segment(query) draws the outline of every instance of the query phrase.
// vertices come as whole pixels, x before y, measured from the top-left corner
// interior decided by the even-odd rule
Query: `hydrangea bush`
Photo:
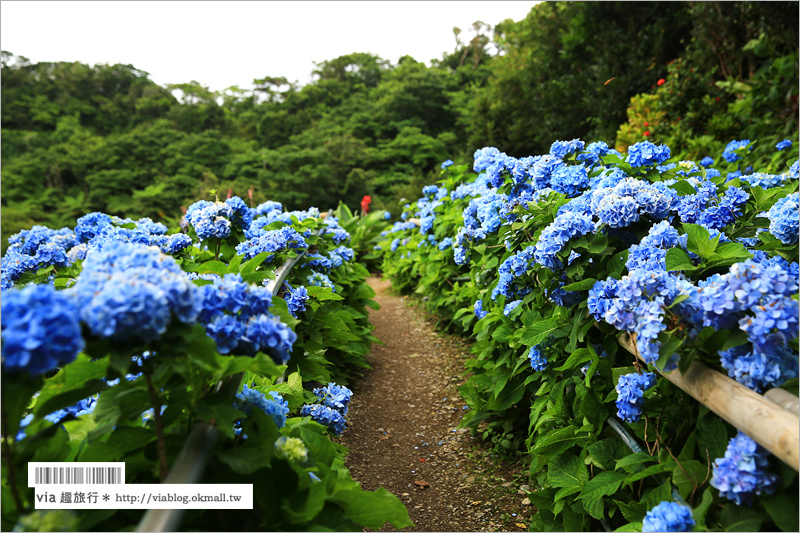
[[[669,147],[644,141],[621,153],[600,142],[587,144],[579,140],[554,142],[548,154],[516,158],[490,146],[475,152],[473,165],[445,165],[438,184],[425,186],[418,201],[409,203],[379,244],[385,273],[399,289],[427,296],[422,302],[448,329],[474,337],[474,357],[466,362],[473,374],[459,390],[470,408],[462,422],[503,453],[530,461],[531,502],[538,508],[531,530],[568,530],[693,528],[725,529],[746,520],[748,529],[797,529],[797,472],[742,441],[725,451],[736,430],[659,375],[666,372],[682,372],[699,360],[758,393],[779,386],[798,393],[798,167],[796,147],[781,143],[781,167],[751,168],[748,158],[755,140],[733,140],[722,153],[698,161],[672,161]],[[630,450],[611,426],[627,431],[638,444]],[[657,507],[676,500],[683,508]],[[631,339],[629,352],[617,339]]]
[[[250,208],[237,196],[222,202],[200,201],[188,207],[181,231],[169,234],[167,227],[149,219],[131,220],[94,212],[77,219],[75,228],[52,229],[36,226],[12,236],[2,262],[2,342],[3,530],[35,522],[33,489],[26,486],[28,461],[126,461],[126,483],[157,483],[165,477],[193,426],[208,421],[221,432],[203,482],[253,483],[256,507],[253,511],[209,511],[188,515],[180,527],[198,530],[281,530],[381,528],[387,520],[397,528],[412,526],[402,502],[385,490],[363,492],[344,466],[344,449],[333,440],[344,431],[344,418],[352,394],[345,384],[367,366],[365,357],[373,340],[366,308],[375,306],[363,266],[356,262],[349,235],[334,216],[322,216],[318,209],[286,211],[275,201]],[[135,528],[144,511],[75,510],[72,530],[121,530]],[[294,264],[279,287],[272,281],[278,268]],[[313,391],[312,383],[329,383]]]

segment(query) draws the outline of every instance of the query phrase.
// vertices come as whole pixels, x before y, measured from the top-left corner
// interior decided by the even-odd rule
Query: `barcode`
[[[59,466],[55,467],[35,467],[34,472],[34,485],[67,484],[124,484],[124,475],[121,467],[94,467],[72,466]]]

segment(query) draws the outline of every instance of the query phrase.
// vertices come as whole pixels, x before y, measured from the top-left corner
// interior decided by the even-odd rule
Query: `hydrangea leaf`
[[[562,454],[549,462],[548,467],[548,480],[553,487],[563,488],[578,487],[582,487],[589,477],[588,470],[583,462],[577,455],[567,454]]]
[[[625,478],[624,474],[612,471],[605,471],[600,473],[586,483],[577,498],[581,500],[585,509],[590,515],[599,520],[603,517],[604,502],[603,497],[613,494],[618,489]]]
[[[720,522],[725,531],[736,531],[741,532],[754,531],[758,531],[764,519],[762,515],[756,510],[746,506],[739,506],[732,502],[725,505],[720,514]]]
[[[760,501],[763,505],[776,525],[783,531],[800,531],[800,526],[798,523],[798,501],[796,491],[793,495],[790,491],[776,491],[775,495],[765,495],[761,497]]]

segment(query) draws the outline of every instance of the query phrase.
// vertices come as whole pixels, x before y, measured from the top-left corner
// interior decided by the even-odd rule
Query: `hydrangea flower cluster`
[[[777,143],[775,147],[777,151],[782,151],[787,149],[791,147],[793,143],[790,139],[785,139]]]
[[[639,421],[644,403],[644,391],[650,388],[656,384],[656,379],[655,374],[646,372],[641,374],[636,373],[632,373],[620,376],[616,389],[618,396],[616,403],[618,411],[617,416],[624,421],[631,423]]]
[[[274,445],[275,454],[278,458],[302,465],[308,460],[308,450],[304,443],[301,439],[293,437],[281,436],[276,441]]]
[[[629,147],[626,161],[631,167],[635,168],[660,164],[669,159],[671,154],[669,147],[665,145],[656,145],[648,141],[641,141]]]
[[[326,387],[317,388],[312,391],[317,397],[321,399],[322,404],[338,411],[343,416],[347,415],[349,403],[352,397],[352,392],[349,388],[330,382]]]
[[[305,302],[309,299],[309,295],[307,289],[301,285],[293,289],[288,283],[285,283],[286,290],[283,293],[283,297],[287,302],[290,314],[295,318],[306,309]]]
[[[474,304],[474,313],[478,319],[481,319],[485,317],[488,313],[488,311],[484,310],[483,307],[483,301],[479,298]]]
[[[34,272],[39,269],[49,266],[60,267],[74,262],[70,257],[68,252],[77,244],[74,231],[68,228],[53,230],[44,226],[36,225],[29,230],[23,230],[7,239],[10,245],[0,261],[0,290],[5,290],[13,286],[15,282],[26,272]]]
[[[232,197],[223,202],[214,202],[203,200],[194,203],[187,208],[186,219],[195,231],[200,241],[210,238],[225,239],[231,235],[232,224],[244,230],[248,230],[252,222],[252,212],[240,197]]]
[[[289,226],[285,226],[275,230],[266,231],[262,229],[251,233],[252,237],[236,246],[236,254],[245,256],[249,260],[263,252],[269,253],[264,261],[268,263],[273,260],[276,254],[288,249],[307,249],[307,244],[303,236]]]
[[[696,299],[700,312],[697,318],[705,326],[710,326],[720,329],[728,329],[736,325],[747,334],[752,349],[745,346],[732,349],[720,353],[722,365],[735,380],[757,391],[779,385],[798,374],[797,355],[787,348],[788,341],[797,337],[800,312],[797,301],[791,297],[798,291],[798,278],[794,269],[784,260],[768,258],[762,261],[751,259],[732,265],[728,274],[713,276],[701,285],[702,291],[698,293]]]
[[[258,408],[273,419],[278,429],[282,428],[285,424],[289,411],[288,402],[281,395],[274,391],[269,391],[269,397],[259,390],[250,388],[245,384],[242,391],[237,394],[234,406],[248,415],[251,413],[253,408]]]
[[[309,416],[317,422],[330,428],[337,436],[342,434],[346,425],[345,415],[347,414],[349,403],[352,397],[352,393],[347,387],[339,386],[334,383],[329,383],[326,387],[314,389],[314,393],[319,399],[319,403],[309,404],[305,404],[300,411],[301,416]]]
[[[735,437],[730,440],[724,456],[715,460],[713,466],[713,474],[710,484],[719,490],[721,495],[739,505],[743,503],[751,505],[754,497],[763,493],[772,494],[777,486],[779,480],[777,476],[767,471],[768,463],[768,452],[749,437],[740,431]]]
[[[309,416],[315,421],[332,429],[335,435],[340,436],[346,427],[346,419],[336,410],[327,406],[319,404],[305,404],[300,411],[301,416]]]
[[[545,370],[548,364],[547,355],[553,348],[555,339],[550,335],[546,340],[541,343],[530,348],[528,356],[532,369],[536,372],[540,372]]]
[[[800,231],[800,212],[798,208],[800,201],[800,193],[796,192],[788,196],[777,201],[767,213],[767,217],[770,221],[769,232],[780,240],[784,244],[789,245],[798,243],[798,239]]]
[[[563,268],[563,262],[558,256],[564,246],[570,239],[593,232],[595,227],[590,217],[583,214],[567,212],[557,216],[552,223],[543,230],[534,248],[534,259],[537,263],[554,271]]]
[[[733,163],[741,159],[740,155],[736,153],[736,151],[745,148],[750,144],[751,140],[733,140],[727,144],[724,150],[722,156],[728,163]]]
[[[646,513],[642,526],[642,532],[690,532],[696,523],[693,517],[691,508],[671,501],[662,501]]]
[[[173,316],[185,324],[193,324],[202,306],[202,295],[173,258],[164,254],[157,248],[141,244],[118,242],[109,242],[99,251],[88,256],[83,266],[83,270],[72,287],[67,290],[69,295],[75,299],[81,319],[95,335],[119,341],[135,340],[145,342],[153,341],[165,332]]]
[[[335,293],[335,286],[328,276],[322,273],[316,272],[307,277],[306,281],[310,285],[315,286],[326,287],[330,288]]]
[[[340,244],[350,242],[351,237],[348,231],[340,226],[337,218],[329,215],[325,220],[325,228],[321,235],[332,235],[333,244]]]
[[[12,289],[5,293],[0,301],[2,320],[2,368],[4,372],[15,373],[24,371],[34,376],[42,374],[73,361],[83,346],[83,342],[77,308],[74,301],[63,292],[57,292],[49,285],[30,285],[19,289]]]
[[[205,325],[207,334],[216,341],[218,352],[225,354],[236,352],[251,354],[261,351],[269,354],[280,364],[284,364],[289,358],[297,335],[287,325],[269,312],[272,302],[272,295],[267,287],[251,285],[243,281],[240,274],[226,274],[224,277],[200,288],[203,298],[202,311],[198,320]]]

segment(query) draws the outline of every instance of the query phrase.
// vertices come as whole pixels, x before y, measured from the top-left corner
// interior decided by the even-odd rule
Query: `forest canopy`
[[[365,194],[372,196],[373,206],[398,211],[405,198],[416,197],[422,184],[434,181],[445,158],[467,163],[476,149],[490,145],[516,157],[546,152],[554,140],[604,141],[620,150],[642,139],[666,143],[689,158],[717,154],[727,142],[739,138],[759,139],[766,155],[780,139],[798,136],[798,2],[545,2],[534,6],[523,21],[506,20],[493,27],[475,22],[470,39],[454,27],[457,47],[429,66],[406,55],[395,64],[369,53],[354,53],[317,63],[311,83],[300,87],[273,73],[254,72],[254,88],[215,92],[194,81],[161,87],[150,80],[145,65],[86,65],[78,62],[32,63],[22,55],[2,51],[2,222],[3,250],[8,236],[32,225],[73,226],[78,216],[94,211],[134,218],[145,216],[174,225],[182,209],[198,199],[238,195],[255,205],[268,199],[282,202],[289,209],[335,207],[340,200],[355,210]]]

